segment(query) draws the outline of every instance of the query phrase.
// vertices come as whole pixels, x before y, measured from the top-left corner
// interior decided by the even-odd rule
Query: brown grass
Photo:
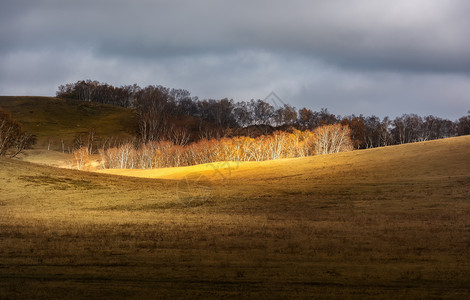
[[[224,163],[175,170],[123,171],[119,174],[155,178],[140,178],[57,169],[9,159],[0,159],[0,295],[7,298],[153,298],[157,297],[172,298],[329,298],[338,299],[416,298],[421,299],[468,299],[470,295],[470,136],[436,141],[307,158],[255,163],[232,164],[230,168]]]

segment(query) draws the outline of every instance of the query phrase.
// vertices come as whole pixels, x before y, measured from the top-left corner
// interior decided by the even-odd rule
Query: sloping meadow
[[[121,176],[52,168],[0,157],[0,296],[7,298],[123,298],[178,297],[210,298],[233,297],[268,298],[339,298],[343,299],[416,298],[464,299],[470,297],[470,242],[468,232],[470,225],[470,136],[436,141],[310,157],[261,162],[227,163],[189,167],[158,175],[166,169],[140,170],[141,178],[125,176],[136,170],[110,170]]]

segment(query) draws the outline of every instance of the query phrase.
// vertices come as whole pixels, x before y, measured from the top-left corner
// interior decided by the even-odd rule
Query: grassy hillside
[[[38,136],[38,148],[45,148],[50,142],[55,150],[62,150],[61,139],[64,139],[66,144],[71,144],[74,138],[80,134],[86,135],[91,129],[95,129],[97,137],[118,137],[125,138],[136,134],[136,121],[135,116],[132,110],[113,106],[73,100],[66,100],[49,97],[22,97],[0,96],[0,107],[11,112],[13,117],[21,123],[24,130]]]
[[[270,179],[280,178],[294,182],[301,180],[323,181],[325,176],[341,174],[344,181],[357,181],[362,171],[373,172],[376,177],[389,181],[393,178],[400,181],[407,180],[426,180],[432,177],[437,179],[448,174],[459,175],[467,175],[468,168],[461,168],[460,165],[470,159],[470,153],[469,144],[470,136],[453,138],[378,148],[303,158],[256,162],[221,162],[187,167],[146,170],[110,169],[99,171],[108,174],[148,178],[182,179],[193,173],[198,173],[211,180],[223,179],[230,173],[230,179],[242,180],[247,178],[251,181],[265,181],[267,176]],[[369,170],[372,166],[376,166],[373,170]]]
[[[64,298],[140,298],[159,297],[196,298],[304,298],[375,299],[380,298],[469,299],[470,292],[470,136],[451,139],[307,158],[258,163],[228,164],[224,163],[169,170],[119,171],[121,175],[127,175],[156,178],[141,178],[58,169],[5,158],[0,158],[0,295],[9,298],[53,297]]]

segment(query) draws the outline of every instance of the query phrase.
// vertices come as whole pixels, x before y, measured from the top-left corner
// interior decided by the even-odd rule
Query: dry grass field
[[[435,141],[306,158],[254,163],[222,163],[167,170],[118,170],[109,174],[73,171],[4,158],[0,158],[0,298],[223,298],[416,299],[470,299],[470,136]]]

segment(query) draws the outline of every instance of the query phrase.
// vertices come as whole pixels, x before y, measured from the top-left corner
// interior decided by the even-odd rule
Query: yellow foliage
[[[82,170],[86,168],[89,165],[90,161],[90,157],[89,152],[87,147],[81,147],[81,148],[74,151],[73,152],[73,164],[78,170]]]
[[[176,145],[170,141],[149,142],[138,149],[129,144],[121,145],[121,147],[106,150],[101,154],[108,163],[102,164],[107,168],[140,168],[145,169],[154,168],[187,166],[222,161],[259,161],[311,156],[317,154],[324,154],[352,150],[349,127],[338,124],[323,126],[312,132],[307,130],[303,131],[295,129],[291,132],[277,131],[271,135],[254,138],[243,136],[210,140],[204,139],[186,146]]]

